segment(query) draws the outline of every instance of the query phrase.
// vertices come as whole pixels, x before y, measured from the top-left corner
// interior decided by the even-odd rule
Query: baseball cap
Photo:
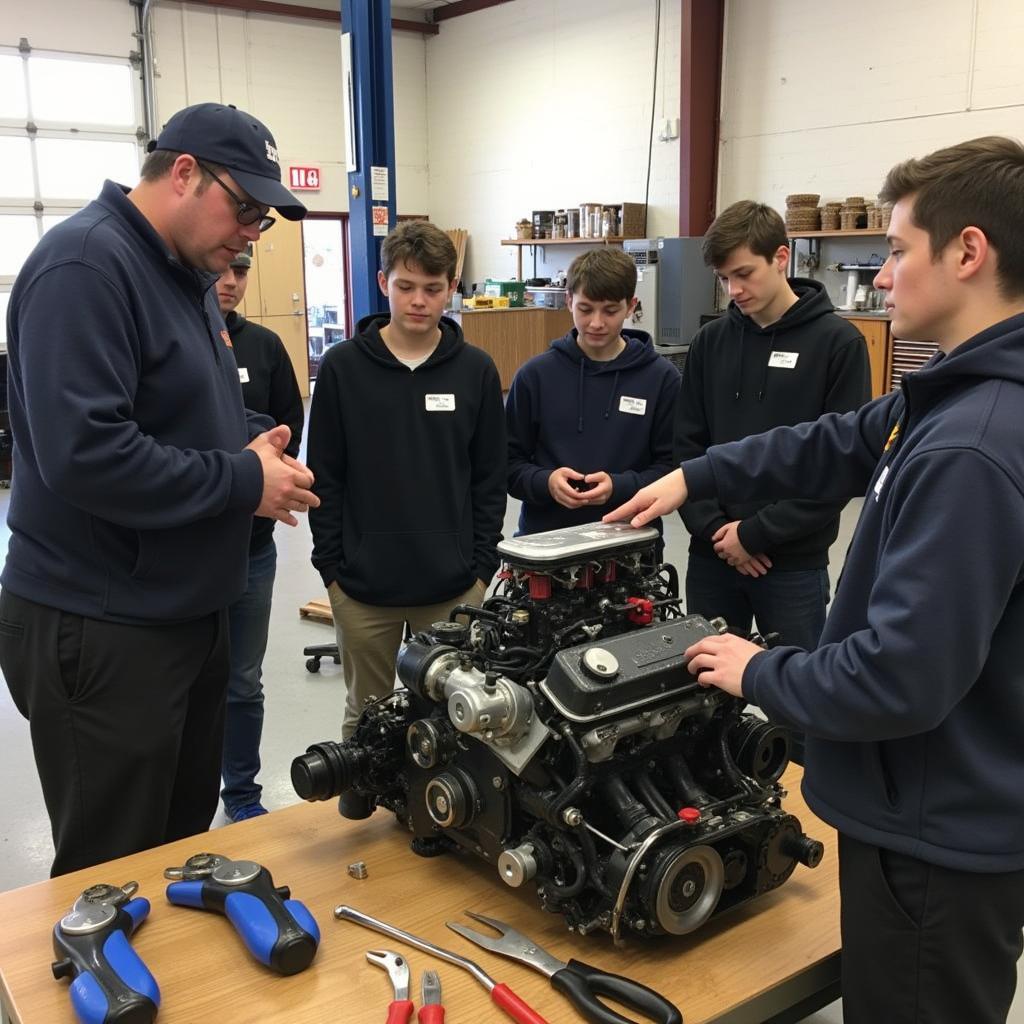
[[[249,243],[245,250],[239,251],[229,265],[232,268],[241,268],[250,269],[252,262],[252,256],[253,248],[252,243]]]
[[[165,150],[186,153],[228,169],[239,186],[258,203],[273,208],[286,220],[301,220],[307,212],[305,207],[281,182],[281,171],[276,143],[268,128],[253,116],[231,105],[201,103],[180,110],[170,118],[157,138],[149,143],[146,151]]]

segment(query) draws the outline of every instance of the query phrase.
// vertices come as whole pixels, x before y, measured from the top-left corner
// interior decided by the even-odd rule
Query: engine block
[[[608,931],[615,938],[691,933],[709,918],[783,884],[799,863],[816,867],[823,850],[782,807],[781,776],[789,760],[786,731],[742,710],[744,702],[698,684],[686,669],[684,652],[692,643],[725,627],[681,612],[676,569],[659,561],[660,538],[655,529],[593,524],[506,540],[498,548],[504,560],[496,593],[479,607],[458,605],[447,619],[406,641],[397,660],[401,688],[365,708],[350,741],[317,743],[292,763],[292,782],[299,795],[311,801],[339,796],[342,815],[361,819],[378,807],[388,808],[413,835],[413,850],[425,857],[460,849],[489,861],[504,884],[533,886],[544,909],[562,914],[575,932]]]

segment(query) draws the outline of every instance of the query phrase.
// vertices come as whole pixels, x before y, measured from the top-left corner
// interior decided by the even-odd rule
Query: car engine
[[[660,561],[661,538],[655,529],[600,523],[514,538],[498,546],[504,561],[495,593],[480,606],[456,606],[448,619],[406,640],[396,663],[401,688],[365,707],[351,740],[316,743],[292,763],[292,783],[301,798],[320,801],[339,795],[341,814],[358,819],[385,807],[413,834],[412,850],[425,857],[461,849],[489,862],[508,886],[533,885],[544,909],[562,914],[574,932],[609,931],[614,938],[690,933],[712,917],[785,883],[798,863],[814,868],[822,857],[822,844],[805,836],[798,820],[783,809],[780,778],[789,760],[787,732],[743,710],[745,703],[714,688],[702,688],[686,669],[685,649],[726,626],[681,611],[676,570]]]

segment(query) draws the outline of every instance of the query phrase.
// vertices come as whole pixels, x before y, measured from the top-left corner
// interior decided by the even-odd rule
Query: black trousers
[[[58,875],[208,830],[217,808],[228,666],[227,612],[213,613],[188,623],[146,626],[126,625],[87,618],[31,602],[6,591],[0,594],[0,664],[16,707],[29,721],[35,759],[50,820],[56,853],[51,875]]]
[[[1017,982],[1016,964],[1024,946],[1024,871],[988,874],[951,870],[839,835],[842,951],[842,989],[844,1024],[1004,1024]]]

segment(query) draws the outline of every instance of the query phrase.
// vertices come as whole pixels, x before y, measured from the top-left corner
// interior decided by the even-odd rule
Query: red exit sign
[[[294,190],[319,190],[321,186],[320,168],[311,166],[289,166],[289,176],[290,188]]]

